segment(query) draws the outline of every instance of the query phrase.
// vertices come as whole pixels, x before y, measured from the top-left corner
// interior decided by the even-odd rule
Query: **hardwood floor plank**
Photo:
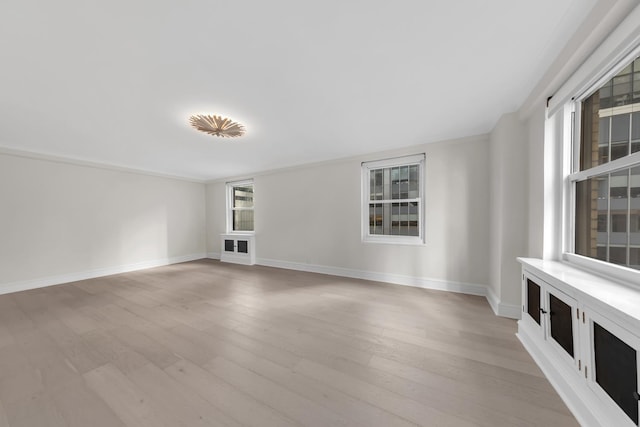
[[[171,365],[180,360],[180,357],[174,353],[167,347],[150,338],[145,334],[126,326],[120,328],[111,330],[109,333],[122,343],[141,355],[147,360],[159,367],[164,368]]]
[[[81,380],[67,385],[60,388],[54,393],[49,393],[52,399],[66,423],[71,427],[124,427],[125,425],[99,395],[94,392],[87,387],[84,381]]]
[[[439,426],[472,426],[477,424],[466,421],[454,415],[447,414],[439,410],[425,406],[413,400],[404,399],[399,395],[374,385],[315,362],[303,360],[294,368],[295,372],[324,383],[329,386],[340,390],[347,394],[359,398],[401,417],[420,425]]]
[[[19,369],[11,371],[0,379],[0,400],[4,405],[6,410],[10,409],[14,403],[28,399],[31,397],[44,392],[44,387],[40,373],[38,370],[28,365],[24,365]]]
[[[99,354],[95,349],[87,345],[87,341],[83,336],[76,333],[65,324],[56,318],[51,318],[43,328],[43,330],[51,339],[59,350],[64,356],[67,362],[74,371],[82,374],[98,367],[105,363],[107,359]]]
[[[235,363],[272,381],[289,390],[314,402],[350,420],[350,425],[357,426],[373,426],[404,427],[417,425],[405,419],[394,415],[376,406],[349,395],[315,380],[298,374],[292,370],[262,357],[260,353],[253,353],[232,345],[226,345],[224,349],[224,355]]]
[[[255,400],[219,378],[190,362],[183,360],[165,369],[168,374],[178,381],[191,388],[201,396],[230,416],[244,425],[259,427],[281,427],[297,425],[294,421]]]
[[[282,413],[304,426],[314,427],[339,426],[346,426],[350,423],[345,419],[319,405],[312,401],[300,396],[252,371],[246,369],[224,358],[219,357],[207,363],[204,367],[215,375],[247,394]]]
[[[91,350],[96,357],[96,361],[99,365],[112,364],[125,374],[149,363],[148,360],[128,346],[122,343],[109,333],[104,331],[97,331],[84,335],[86,344]]]
[[[472,401],[476,399],[488,407],[496,407],[509,412],[519,414],[533,412],[537,415],[542,409],[548,409],[566,415],[566,408],[553,389],[549,388],[542,390],[531,387],[526,384],[527,377],[518,383],[514,383],[506,381],[501,381],[495,376],[469,375],[465,377],[460,376],[453,378],[445,373],[429,371],[388,359],[374,356],[370,363],[371,367],[386,371],[394,375],[430,386],[436,383],[439,390],[446,391]]]
[[[9,427],[9,425],[8,420],[6,416],[6,412],[2,403],[1,401],[0,404],[0,427]]]
[[[153,405],[150,398],[133,384],[129,380],[115,365],[107,364],[84,374],[88,387],[101,397],[125,424],[130,427],[169,427],[177,425],[167,418],[167,413],[159,406]]]
[[[69,427],[59,410],[54,404],[51,398],[47,393],[41,392],[24,399],[17,400],[7,407],[7,418],[11,427]]]
[[[223,426],[240,426],[240,424],[206,401],[193,391],[184,386],[159,368],[150,363],[128,374],[128,378],[145,393],[161,405],[176,425],[181,423],[190,427]]]

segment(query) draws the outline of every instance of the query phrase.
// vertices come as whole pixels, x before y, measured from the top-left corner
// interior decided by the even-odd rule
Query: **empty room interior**
[[[639,425],[640,339],[640,2],[636,0],[446,1],[181,1],[56,2],[4,0],[0,12],[0,427],[279,426],[572,426],[630,427]]]

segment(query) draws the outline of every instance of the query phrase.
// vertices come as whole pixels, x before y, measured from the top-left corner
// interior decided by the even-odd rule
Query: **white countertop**
[[[570,264],[563,262],[537,259],[533,258],[518,258],[525,268],[553,285],[556,280],[568,285],[568,289],[559,289],[577,299],[596,306],[615,309],[628,322],[630,327],[637,328],[634,333],[640,333],[640,282],[637,288],[609,279],[575,267]]]

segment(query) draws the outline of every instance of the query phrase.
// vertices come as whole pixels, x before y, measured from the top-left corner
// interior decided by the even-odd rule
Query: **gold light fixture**
[[[214,136],[225,137],[239,137],[245,134],[245,130],[244,126],[227,118],[223,118],[216,115],[192,115],[189,120],[192,127],[198,130]]]

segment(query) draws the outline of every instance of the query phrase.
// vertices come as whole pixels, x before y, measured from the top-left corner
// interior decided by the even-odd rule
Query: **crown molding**
[[[168,179],[184,181],[203,184],[208,181],[197,177],[168,174],[149,170],[134,168],[103,162],[98,162],[77,158],[60,156],[41,152],[22,150],[0,146],[0,155],[4,155],[60,163],[83,167],[87,167],[134,174],[150,176]]]

